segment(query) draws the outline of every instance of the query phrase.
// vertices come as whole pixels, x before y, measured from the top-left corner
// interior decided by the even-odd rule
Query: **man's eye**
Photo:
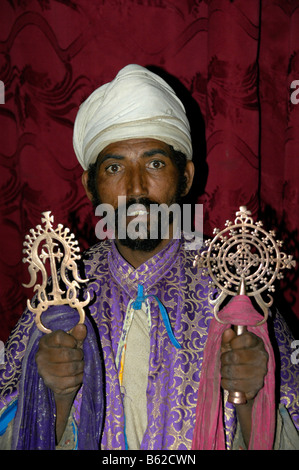
[[[105,170],[110,173],[117,173],[115,172],[119,171],[120,166],[117,164],[112,164],[108,166],[108,168],[107,166]]]
[[[153,169],[159,169],[165,166],[165,163],[159,160],[155,160],[151,162],[150,161],[149,167]]]

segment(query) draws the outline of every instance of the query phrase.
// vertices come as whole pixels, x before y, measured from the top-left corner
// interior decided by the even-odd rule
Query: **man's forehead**
[[[171,148],[167,143],[155,139],[145,138],[143,139],[130,139],[116,142],[112,143],[107,146],[99,153],[98,157],[98,161],[103,159],[105,156],[105,160],[109,155],[114,156],[126,156],[133,152],[137,152],[141,155],[150,156],[159,153],[165,156],[169,157],[173,154]]]

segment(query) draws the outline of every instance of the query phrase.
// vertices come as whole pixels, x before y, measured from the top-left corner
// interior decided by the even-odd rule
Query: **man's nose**
[[[128,176],[127,189],[127,195],[129,198],[132,197],[136,197],[147,196],[147,187],[146,178],[142,169],[134,167],[130,172]]]

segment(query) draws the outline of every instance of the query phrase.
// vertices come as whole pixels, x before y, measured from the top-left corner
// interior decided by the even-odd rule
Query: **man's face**
[[[98,190],[99,203],[110,204],[116,211],[116,225],[118,220],[118,213],[121,209],[118,205],[120,196],[125,197],[126,205],[125,211],[126,215],[126,227],[137,215],[140,223],[144,221],[148,235],[146,240],[133,240],[128,237],[118,240],[124,245],[134,249],[142,249],[149,252],[159,244],[159,240],[151,240],[149,236],[149,224],[159,224],[159,220],[152,220],[150,216],[150,204],[166,204],[168,207],[179,200],[179,184],[180,178],[179,171],[173,159],[170,147],[159,140],[148,139],[133,139],[110,144],[101,152],[98,158],[97,191]],[[147,211],[138,211],[139,207],[135,204],[142,204]],[[188,162],[187,167],[192,166],[191,162]]]

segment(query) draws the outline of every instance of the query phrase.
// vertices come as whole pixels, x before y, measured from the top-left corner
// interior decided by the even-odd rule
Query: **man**
[[[196,426],[198,391],[208,367],[202,367],[213,314],[208,301],[209,279],[201,277],[193,263],[195,253],[186,249],[184,239],[175,233],[173,217],[169,216],[169,234],[166,238],[161,217],[150,211],[153,204],[172,206],[188,193],[193,181],[194,172],[189,124],[182,104],[173,91],[161,78],[140,66],[130,65],[121,70],[113,81],[99,88],[80,107],[74,127],[74,150],[84,170],[82,179],[87,195],[94,205],[109,204],[115,211],[115,240],[107,240],[88,250],[83,259],[85,274],[89,279],[86,289],[92,299],[88,308],[86,325],[69,325],[65,319],[69,309],[54,308],[46,314],[53,331],[48,335],[37,335],[31,314],[26,311],[7,345],[7,357],[23,331],[22,350],[18,351],[16,371],[12,372],[10,363],[1,380],[4,409],[2,413],[3,444],[16,448],[75,448],[77,439],[79,448],[124,449],[191,449]],[[253,413],[267,381],[271,353],[260,337],[250,332],[238,336],[229,328],[222,334],[222,343],[214,355],[221,358],[221,385],[224,390],[245,392],[246,403],[233,406],[225,401],[224,414],[223,446],[227,448],[251,447],[250,438],[262,419]],[[292,368],[289,355],[291,341],[281,319],[277,316],[272,323],[282,336],[282,356],[289,376],[281,378],[280,409],[277,413],[276,430],[268,439],[267,448],[297,448],[298,437],[294,422],[298,423],[298,369]],[[125,228],[138,218],[138,237],[120,236],[119,212],[125,213]],[[39,371],[32,377],[31,409],[24,398],[29,389],[26,374],[29,368]],[[159,226],[158,236],[152,240],[150,227]],[[103,377],[97,347],[103,356],[104,366]],[[44,430],[44,421],[49,424],[50,436]],[[118,205],[120,195],[126,202],[125,206]],[[205,423],[207,435],[211,425]],[[104,398],[100,393],[104,386]],[[215,425],[212,434],[218,432]]]

